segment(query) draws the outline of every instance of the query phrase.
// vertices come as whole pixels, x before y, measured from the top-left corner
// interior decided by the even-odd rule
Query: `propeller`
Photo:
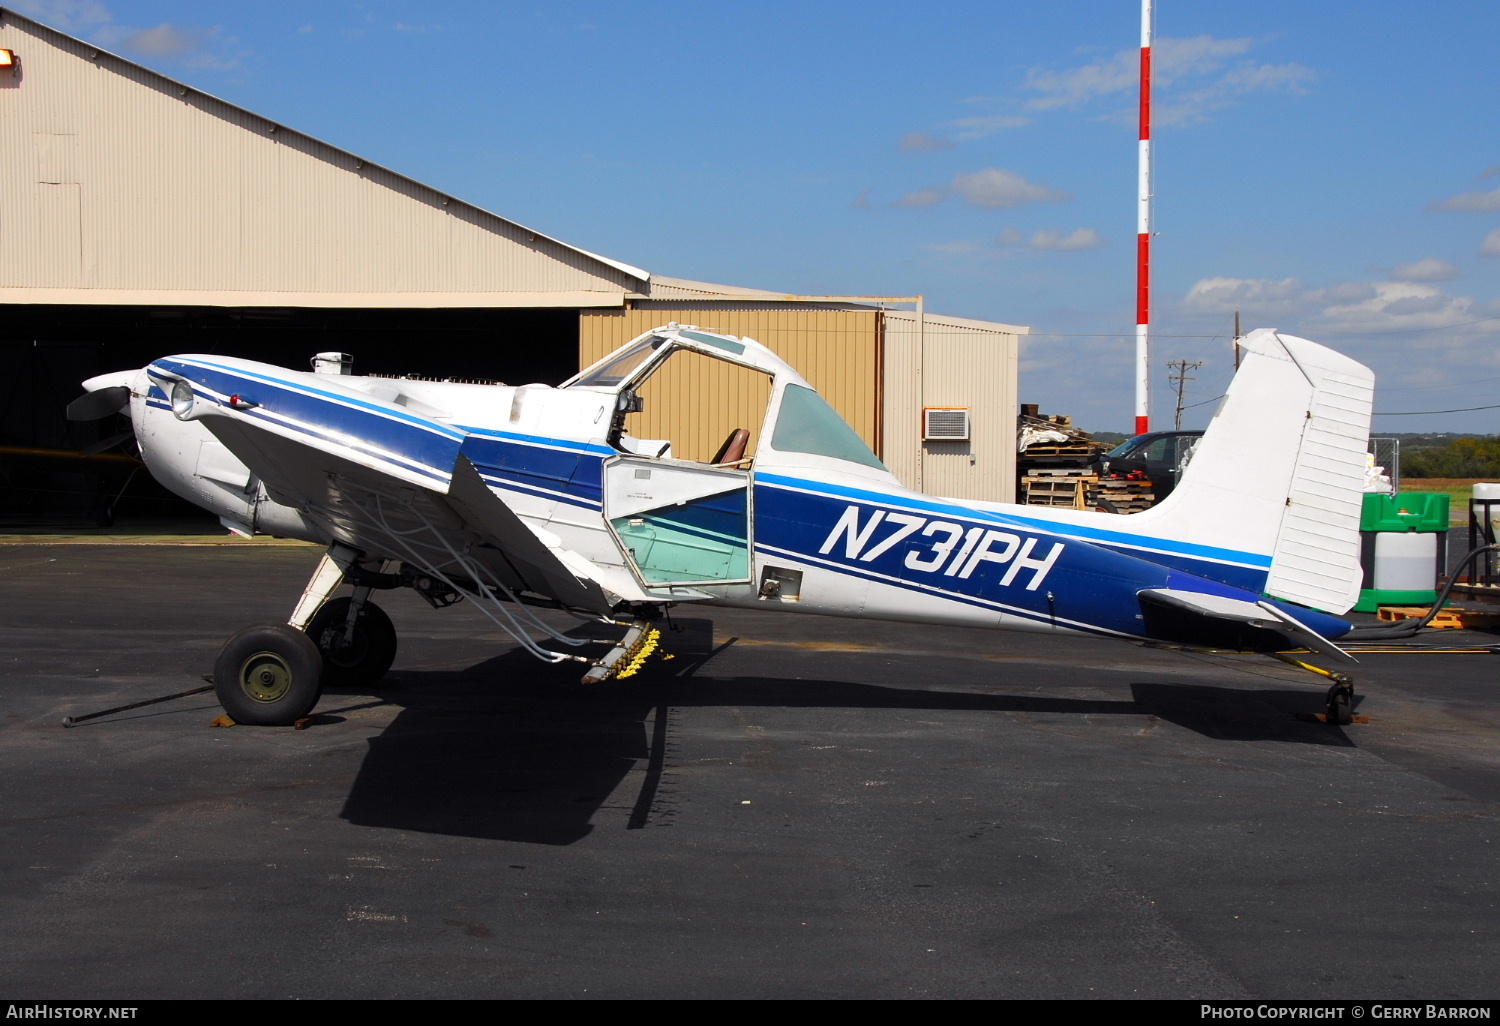
[[[133,431],[128,430],[91,444],[81,449],[80,454],[85,457],[92,456],[113,448],[118,445],[134,438]]]
[[[88,421],[101,419],[125,409],[130,397],[130,388],[125,385],[114,385],[91,391],[71,402],[66,409],[66,418],[71,421]]]

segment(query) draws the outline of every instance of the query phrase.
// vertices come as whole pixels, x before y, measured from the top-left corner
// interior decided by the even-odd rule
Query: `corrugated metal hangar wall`
[[[25,448],[80,449],[119,425],[67,423],[61,412],[83,378],[175,352],[229,353],[300,368],[315,351],[353,352],[357,371],[524,382],[554,382],[639,333],[672,320],[754,337],[786,356],[842,413],[906,484],[957,497],[1008,499],[1013,495],[1016,349],[1020,328],[882,309],[874,303],[838,302],[666,278],[578,249],[0,8],[0,46],[17,54],[14,68],[0,71],[0,486],[0,512],[77,510],[113,487],[93,463],[82,473],[16,455]],[[756,430],[766,401],[750,386],[690,374],[657,382],[659,431],[679,436],[679,454],[719,444],[695,413],[710,409]],[[968,442],[922,442],[922,406],[972,406],[974,433]]]
[[[653,327],[673,321],[757,339],[793,365],[827,398],[906,486],[951,497],[1013,501],[1016,470],[1015,421],[1020,327],[902,311],[784,302],[634,301],[629,309],[581,311],[579,361],[584,367]],[[671,383],[671,401],[650,403],[632,432],[641,437],[672,439],[678,455],[712,454],[724,436],[725,410],[735,425],[757,430],[768,397],[747,381],[735,382],[726,371],[705,360],[695,372],[704,376]],[[970,438],[962,440],[923,440],[923,413],[926,408],[955,408],[970,411]]]

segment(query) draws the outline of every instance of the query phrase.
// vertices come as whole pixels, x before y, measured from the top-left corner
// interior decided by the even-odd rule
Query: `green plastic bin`
[[[1437,599],[1438,578],[1446,573],[1449,496],[1444,493],[1399,493],[1394,496],[1374,493],[1364,495],[1360,530],[1363,577],[1361,593],[1354,609],[1361,612],[1371,612],[1388,605],[1432,605]]]

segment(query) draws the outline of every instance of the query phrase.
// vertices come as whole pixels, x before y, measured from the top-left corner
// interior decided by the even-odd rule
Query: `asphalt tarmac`
[[[1338,729],[1296,718],[1323,705],[1320,680],[1262,657],[1187,655],[1106,642],[682,607],[665,646],[677,656],[632,680],[582,688],[576,670],[536,664],[467,604],[435,612],[409,592],[381,596],[402,641],[393,674],[371,690],[326,693],[310,729],[218,727],[211,693],[62,728],[62,718],[194,687],[238,627],[286,617],[319,554],[313,548],[43,545],[0,546],[0,992],[11,998],[983,997],[1452,999],[1496,997],[1500,980],[1500,671],[1494,655],[1368,654],[1356,674],[1366,723]],[[1427,632],[1426,645],[1496,644],[1494,633]]]

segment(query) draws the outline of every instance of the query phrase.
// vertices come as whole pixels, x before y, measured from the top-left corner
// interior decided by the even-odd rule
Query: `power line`
[[[1486,377],[1488,378],[1472,379],[1461,382],[1456,382],[1423,386],[1408,386],[1381,388],[1384,392],[1395,391],[1424,390],[1461,387],[1491,381],[1500,380],[1500,377]]]
[[[1500,404],[1476,407],[1431,411],[1383,412],[1375,412],[1373,416],[1407,416],[1440,414],[1460,412],[1468,412],[1495,409],[1500,409]]]
[[[1463,322],[1458,322],[1453,324],[1424,328],[1400,329],[1391,329],[1380,331],[1346,332],[1327,330],[1321,330],[1316,333],[1323,335],[1342,335],[1346,336],[1404,334],[1419,333],[1433,331],[1440,331],[1458,327],[1500,320],[1500,315]]]

